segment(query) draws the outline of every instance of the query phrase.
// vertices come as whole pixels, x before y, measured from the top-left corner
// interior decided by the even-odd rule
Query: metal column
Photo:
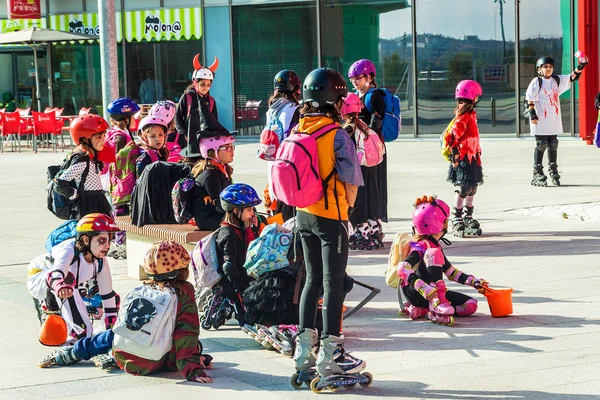
[[[100,47],[102,80],[102,87],[103,109],[105,110],[112,99],[119,98],[117,45],[116,36],[116,21],[115,0],[98,0],[98,14],[100,33]]]

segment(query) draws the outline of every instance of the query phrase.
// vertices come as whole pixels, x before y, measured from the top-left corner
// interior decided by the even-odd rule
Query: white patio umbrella
[[[86,40],[94,40],[99,38],[96,36],[53,30],[44,28],[32,27],[22,30],[0,34],[0,44],[23,44],[32,48],[34,53],[34,62],[36,86],[36,96],[38,104],[38,111],[41,111],[41,101],[40,96],[37,57],[37,48],[48,43],[57,42],[77,41]]]

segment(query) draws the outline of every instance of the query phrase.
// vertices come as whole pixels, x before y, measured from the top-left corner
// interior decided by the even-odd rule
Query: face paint
[[[90,246],[89,244],[90,251],[95,258],[101,258],[105,257],[107,253],[110,248],[110,235],[107,233],[102,233],[95,236],[90,240]]]

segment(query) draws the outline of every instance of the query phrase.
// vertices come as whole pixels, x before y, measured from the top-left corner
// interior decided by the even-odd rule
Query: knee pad
[[[471,185],[468,196],[474,196],[477,192],[478,186],[476,185],[472,186]]]
[[[464,303],[455,307],[456,313],[459,316],[464,317],[472,315],[476,312],[478,307],[478,303],[476,299],[469,299]]]
[[[536,150],[540,151],[541,152],[545,152],[548,147],[548,142],[547,142],[544,137],[543,139],[537,139],[536,142]]]
[[[472,187],[468,186],[460,186],[455,192],[462,198],[464,199],[465,198],[469,195],[470,189]]]
[[[558,138],[555,137],[551,139],[548,144],[549,150],[554,151],[555,151],[558,149],[558,145],[559,143]]]

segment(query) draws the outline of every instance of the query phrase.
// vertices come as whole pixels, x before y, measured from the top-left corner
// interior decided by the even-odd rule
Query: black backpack
[[[525,97],[526,95],[525,93],[523,96],[523,116],[526,118],[530,117],[529,116],[528,112],[529,108],[528,102]],[[537,76],[538,84],[538,94],[541,89],[542,85],[542,78],[539,76]],[[554,79],[558,86],[560,86],[560,77],[557,75],[552,75],[553,80]]]
[[[80,157],[73,157],[72,155],[68,155],[59,166],[54,165],[47,168],[47,209],[59,218],[65,220],[69,220],[72,216],[72,211],[75,210],[77,198],[74,202],[57,191],[58,183],[56,179],[58,177],[75,162],[79,161]],[[90,168],[89,161],[82,175],[80,186],[78,189],[74,182],[70,183],[73,188],[78,190],[83,187],[83,185],[87,177]]]

